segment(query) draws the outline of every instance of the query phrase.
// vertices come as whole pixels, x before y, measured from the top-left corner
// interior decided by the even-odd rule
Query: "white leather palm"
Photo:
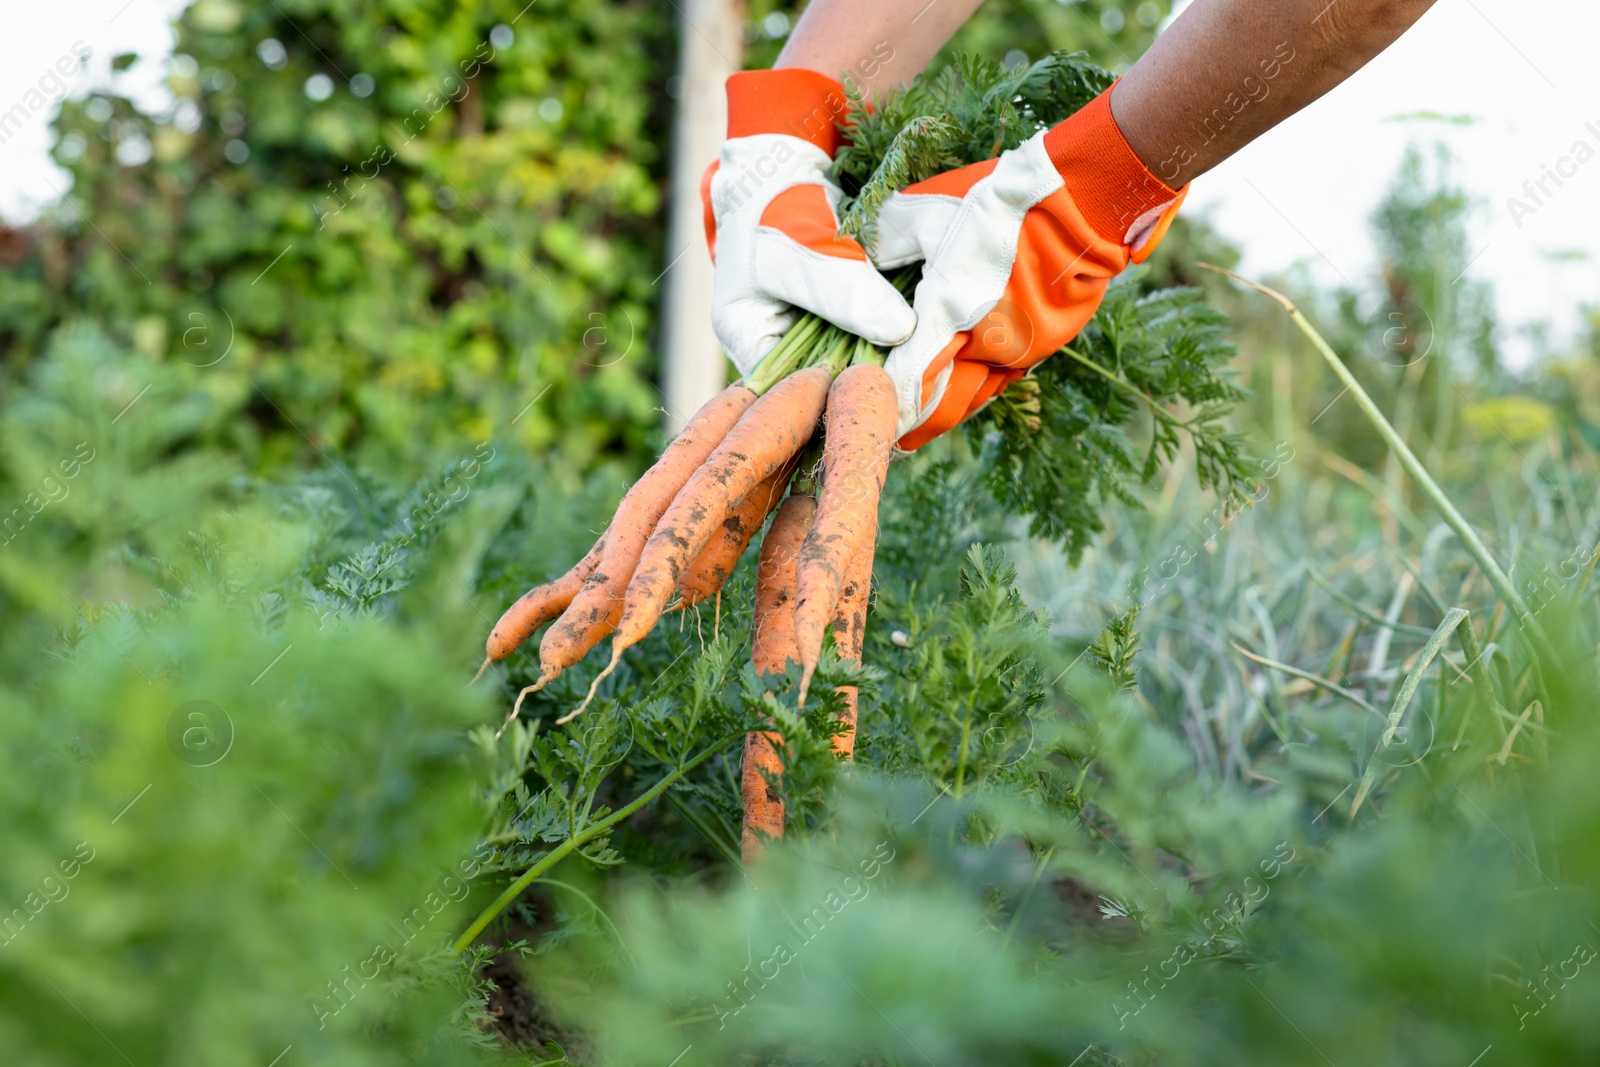
[[[917,327],[911,337],[890,352],[885,366],[896,386],[900,415],[898,433],[902,437],[917,427],[938,407],[953,369],[953,363],[939,374],[928,396],[922,396],[923,375],[956,333],[972,329],[997,305],[1011,277],[1024,217],[1033,207],[1065,184],[1045,149],[1043,132],[1001,155],[992,172],[972,185],[964,196],[896,192],[880,210],[872,257],[880,268],[889,269],[919,261],[926,263],[914,297]]]
[[[774,225],[762,225],[762,217],[775,197],[796,185],[821,186],[828,210],[826,225],[838,230],[837,208],[843,191],[827,176],[831,158],[808,140],[783,134],[764,134],[726,140],[709,190],[715,222],[713,328],[726,352],[742,373],[748,376],[804,309],[876,344],[888,346],[907,340],[917,323],[913,309],[869,261],[816,252]]]

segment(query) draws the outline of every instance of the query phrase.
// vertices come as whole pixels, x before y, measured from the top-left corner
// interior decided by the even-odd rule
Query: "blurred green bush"
[[[165,113],[147,114],[117,94],[66,103],[56,124],[55,158],[73,174],[70,196],[28,232],[0,319],[14,362],[30,361],[61,322],[92,319],[152,357],[209,367],[242,410],[223,438],[267,467],[314,458],[319,447],[406,458],[513,421],[521,444],[585,466],[599,453],[640,451],[656,421],[650,336],[661,267],[659,182],[672,25],[660,4],[543,3],[520,16],[512,0],[445,4],[200,0],[182,14],[166,81],[177,102]]]
[[[152,358],[204,367],[240,411],[215,437],[260,470],[317,462],[319,449],[413,465],[439,446],[505,429],[520,446],[584,469],[606,455],[642,460],[659,419],[655,338],[660,273],[680,251],[663,248],[664,171],[679,13],[673,3],[476,0],[460,3],[197,0],[178,18],[176,53],[164,74],[174,105],[152,114],[115,91],[62,105],[53,156],[72,176],[72,190],[37,223],[6,237],[0,342],[12,374],[37,358],[61,324],[87,320]],[[1152,2],[1110,38],[1088,11],[1033,0],[985,9],[954,47],[984,46],[1002,38],[1030,43],[1036,58],[1050,47],[1085,47],[1108,66],[1150,29]],[[745,23],[752,64],[770,63],[795,17],[791,6],[756,6]],[[118,67],[159,61],[127,55]]]

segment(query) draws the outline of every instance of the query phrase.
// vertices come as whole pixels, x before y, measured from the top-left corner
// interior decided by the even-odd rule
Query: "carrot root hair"
[[[556,725],[563,725],[573,720],[583,713],[595,698],[599,685],[614,672],[619,663],[625,649],[619,648],[614,648],[612,658],[605,668],[594,678],[583,701],[572,711],[556,720]]]
[[[519,693],[515,701],[511,712],[495,736],[497,740],[511,722],[520,716],[520,711],[526,697],[541,690],[561,672],[557,671],[542,672],[539,681],[523,688]]]

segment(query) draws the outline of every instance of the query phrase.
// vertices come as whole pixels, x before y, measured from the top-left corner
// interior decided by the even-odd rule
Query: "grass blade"
[[[1393,700],[1387,720],[1387,726],[1380,738],[1379,747],[1388,745],[1398,731],[1407,709],[1421,683],[1427,669],[1459,626],[1469,618],[1469,612],[1456,606],[1450,610],[1424,646]],[[1376,750],[1363,775],[1352,804],[1350,817],[1354,818],[1376,778]]]
[[[1230,642],[1233,648],[1247,658],[1262,665],[1285,673],[1313,684],[1353,703],[1376,716],[1383,717],[1383,713],[1359,694],[1317,675],[1278,661],[1252,653],[1234,642]]]
[[[1559,662],[1561,657],[1506,574],[1470,525],[1400,436],[1345,364],[1289,298],[1271,288],[1248,280],[1224,268],[1202,263],[1202,267],[1225,275],[1276,300],[1286,309],[1294,323],[1309,340],[1347,389],[1402,466],[1460,539],[1505,604],[1516,613],[1538,654],[1544,655],[1553,662]]]

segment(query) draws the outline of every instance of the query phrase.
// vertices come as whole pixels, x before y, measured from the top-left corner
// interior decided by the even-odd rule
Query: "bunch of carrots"
[[[759,674],[782,673],[792,660],[803,667],[797,705],[803,704],[830,625],[840,657],[859,662],[878,526],[878,503],[896,437],[897,396],[879,349],[810,315],[801,317],[749,378],[725,389],[699,409],[654,465],[627,491],[607,529],[588,553],[567,573],[524,594],[504,613],[487,639],[485,666],[507,657],[548,622],[539,646],[540,680],[520,692],[511,716],[518,714],[523,700],[578,662],[608,635],[612,637],[610,662],[595,679],[583,703],[556,722],[564,723],[580,715],[627,649],[641,641],[668,610],[693,607],[718,594],[752,540],[776,510],[759,555],[753,625],[752,661]],[[742,777],[745,812],[742,847],[747,862],[783,830],[781,735],[768,729],[746,737]],[[835,736],[834,749],[845,760],[853,755],[857,693],[845,688],[844,730]],[[819,479],[806,461],[819,422],[825,423]]]
[[[549,622],[539,646],[541,678],[518,695],[512,718],[527,695],[547,684],[611,634],[612,657],[580,706],[557,723],[579,715],[628,648],[640,642],[671,607],[692,607],[717,594],[744,552],[775,510],[758,559],[752,659],[759,674],[781,672],[791,660],[803,666],[797,705],[802,706],[829,627],[841,657],[859,661],[877,532],[878,502],[895,438],[898,403],[880,349],[809,314],[801,314],[751,376],[710,400],[623,499],[609,527],[586,556],[566,574],[523,595],[502,617],[487,640],[487,664],[503,659]],[[872,106],[855,99],[847,121],[851,142],[838,164],[858,188],[843,227],[859,238],[888,193],[913,181],[994,155],[1065,119],[1111,83],[1111,76],[1078,54],[1054,52],[1016,71],[975,57],[961,58],[941,73]],[[747,861],[759,852],[762,840],[783,834],[781,736],[768,729],[747,736],[742,781],[745,810],[743,846]],[[845,729],[834,741],[843,759],[853,754],[857,695],[846,689]],[[912,293],[919,269],[911,266],[889,278],[905,295]],[[808,445],[824,418],[820,481]]]

